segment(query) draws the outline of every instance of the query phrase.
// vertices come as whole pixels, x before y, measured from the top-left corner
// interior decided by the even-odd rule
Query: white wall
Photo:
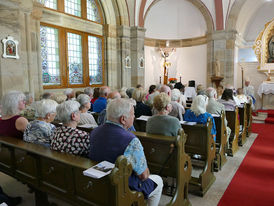
[[[169,61],[171,65],[169,69],[169,74],[168,78],[175,77],[179,80],[179,75],[182,74],[182,83],[185,84],[190,80],[195,80],[196,84],[201,84],[206,85],[206,78],[207,58],[206,54],[207,54],[207,45],[201,45],[199,46],[191,47],[177,48],[175,52],[170,56]],[[163,66],[163,59],[161,56],[158,48],[145,46],[145,88],[147,88],[152,84],[158,84],[160,75],[162,78],[162,84],[163,82],[164,69]]]
[[[246,29],[244,33],[244,39],[247,41],[252,41],[256,40],[256,39],[259,34],[264,28],[265,24],[273,19],[274,15],[274,3],[273,1],[271,2],[266,2],[261,8],[256,11],[255,15],[250,19]]]
[[[162,0],[155,4],[149,11],[146,18],[144,27],[146,28],[146,37],[150,38],[163,39],[183,39],[202,36],[206,34],[207,27],[203,16],[199,10],[191,3],[184,0]]]

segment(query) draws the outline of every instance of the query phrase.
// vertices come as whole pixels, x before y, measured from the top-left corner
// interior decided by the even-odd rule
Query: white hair
[[[9,92],[3,96],[2,103],[2,115],[5,116],[18,114],[20,111],[18,107],[20,101],[25,100],[25,96],[22,92],[18,91],[11,91]]]
[[[71,122],[71,117],[72,113],[79,112],[79,109],[80,105],[77,101],[69,100],[68,100],[57,106],[56,110],[57,112],[57,116],[58,120],[66,124]]]
[[[80,104],[80,109],[84,108],[86,104],[90,102],[91,101],[90,98],[87,94],[80,94],[77,98],[77,100]]]
[[[69,88],[67,88],[64,92],[65,95],[68,95],[72,93],[73,91],[73,89]]]
[[[209,87],[208,89],[207,87],[206,94],[209,98],[215,98],[217,96],[217,92],[216,91],[213,87]]]
[[[181,94],[180,90],[176,89],[172,89],[174,90],[171,90],[171,101],[176,101],[180,100]]]
[[[56,112],[56,108],[58,105],[59,104],[55,101],[50,99],[43,99],[43,100],[36,102],[35,106],[36,110],[36,116],[38,117],[45,118],[47,114],[51,113],[55,113]]]
[[[93,89],[94,88],[88,87],[84,89],[84,93],[87,95],[93,95],[94,91]]]
[[[203,114],[206,112],[207,101],[207,97],[203,95],[199,95],[195,97],[193,101],[191,106],[191,110],[195,113],[196,116],[200,116],[198,115]]]
[[[119,121],[120,117],[123,116],[129,117],[131,108],[133,107],[134,103],[131,99],[117,98],[118,99],[114,99],[107,104],[107,118],[108,120],[113,119]]]

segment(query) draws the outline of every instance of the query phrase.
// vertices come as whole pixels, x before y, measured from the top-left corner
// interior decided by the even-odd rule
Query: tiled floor
[[[228,157],[228,160],[221,171],[215,173],[216,177],[216,181],[207,192],[204,197],[200,197],[189,194],[189,198],[192,206],[216,206],[230,182],[241,163],[247,152],[254,141],[257,135],[253,133],[247,140],[247,141],[243,147],[241,147],[234,157]],[[24,185],[16,180],[0,172],[0,185],[4,188],[5,192],[12,196],[18,196],[18,195],[23,197],[23,201],[21,206],[34,206],[34,196],[32,193],[28,193],[28,189],[26,185]],[[62,201],[56,199],[50,196],[49,200],[61,206],[70,206],[67,204]],[[161,199],[161,206],[166,204],[171,198],[163,195]]]

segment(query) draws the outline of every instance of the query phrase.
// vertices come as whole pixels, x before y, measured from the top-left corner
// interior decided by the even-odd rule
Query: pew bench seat
[[[96,179],[89,177],[83,175],[83,171],[99,163],[85,158],[65,153],[56,152],[40,145],[25,142],[21,140],[11,137],[0,137],[0,171],[19,180],[20,181],[29,185],[35,192],[35,196],[36,206],[48,206],[47,194],[50,194],[73,205],[87,206],[91,205],[114,206],[147,205],[142,193],[130,190],[128,186],[128,177],[131,175],[132,167],[125,157],[121,156],[117,158],[114,168],[110,174],[100,179]]]

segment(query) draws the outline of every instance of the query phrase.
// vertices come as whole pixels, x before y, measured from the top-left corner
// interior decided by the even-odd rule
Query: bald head
[[[168,85],[163,85],[160,89],[160,93],[163,93],[161,92],[168,94],[166,95],[171,96],[171,91],[170,87],[166,86]]]
[[[114,99],[121,98],[121,96],[119,92],[118,91],[114,91],[114,92],[109,93],[107,97],[107,99]]]

